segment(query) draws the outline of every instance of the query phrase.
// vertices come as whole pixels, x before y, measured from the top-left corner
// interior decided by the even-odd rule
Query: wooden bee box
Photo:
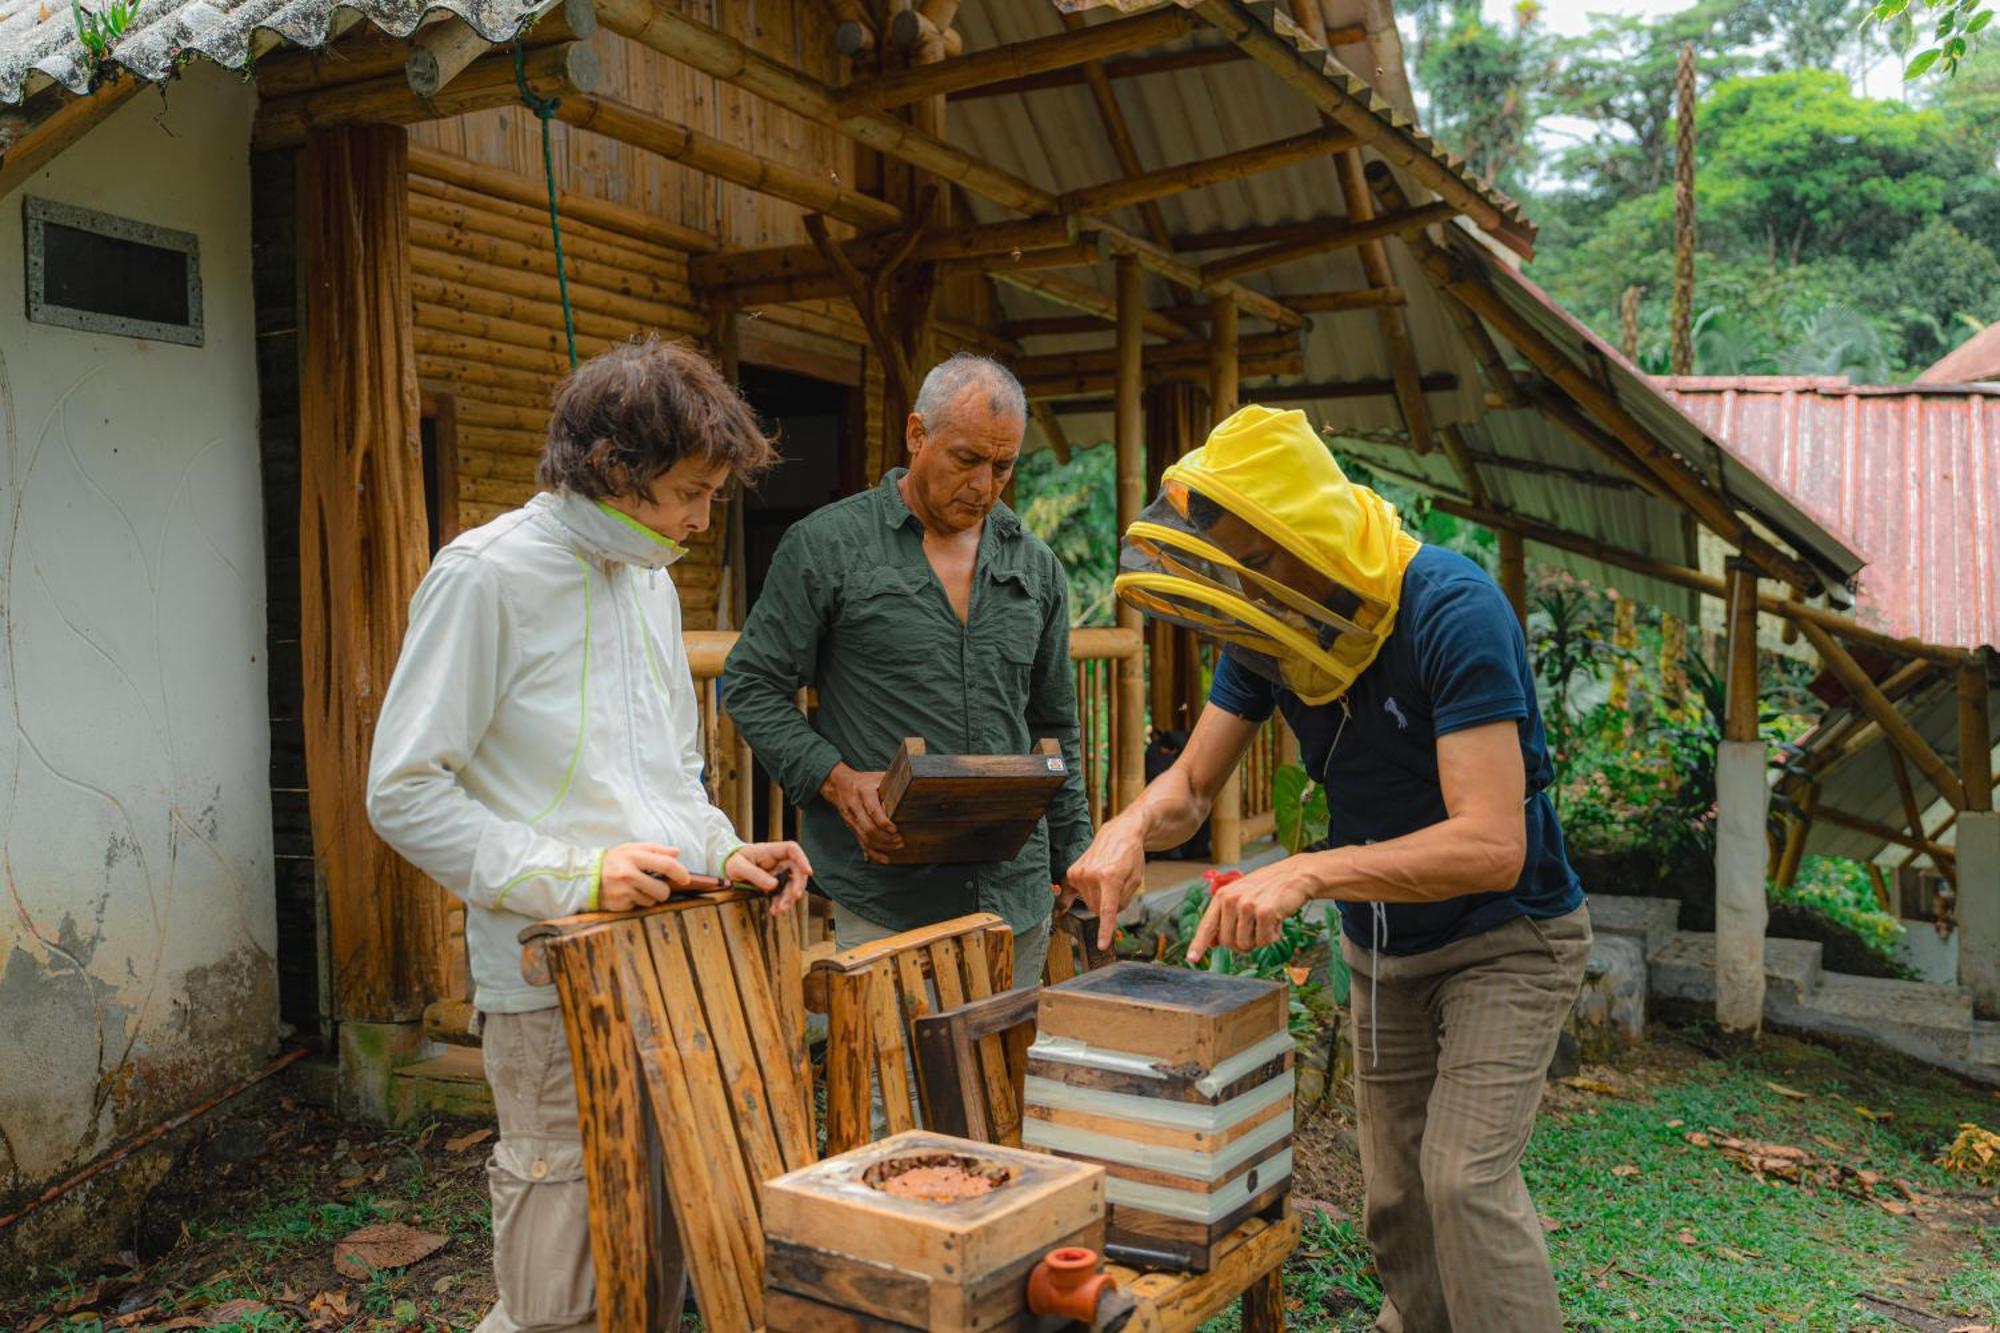
[[[881,789],[882,805],[904,841],[901,849],[888,855],[892,864],[983,863],[1008,861],[1020,853],[1069,775],[1058,742],[1044,738],[1030,755],[930,755],[922,738],[906,738],[885,773]]]
[[[765,1314],[770,1333],[833,1329],[1018,1330],[1032,1326],[1024,1295],[1029,1271],[1049,1250],[1064,1245],[1102,1246],[1104,1235],[1104,1173],[1093,1165],[921,1131],[902,1133],[768,1181],[761,1186],[765,1235]],[[951,1188],[955,1183],[990,1186],[976,1193]]]
[[[1219,1243],[1250,1216],[1281,1217],[1290,1190],[1294,1074],[1284,986],[1278,983],[1139,963],[1122,963],[1043,989],[1024,1093],[1023,1145],[1105,1167],[1107,1253],[1132,1264],[1208,1271]]]

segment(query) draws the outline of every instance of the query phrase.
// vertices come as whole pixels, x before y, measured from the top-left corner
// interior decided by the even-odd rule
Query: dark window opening
[[[198,244],[195,235],[31,197],[24,202],[29,320],[81,330],[199,345],[203,340]]]
[[[458,449],[454,398],[450,395],[426,393],[423,397],[420,427],[421,461],[429,553],[433,555],[459,533],[458,509],[459,493],[457,471]]]

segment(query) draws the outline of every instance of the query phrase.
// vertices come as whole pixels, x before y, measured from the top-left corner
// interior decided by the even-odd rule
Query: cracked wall
[[[248,140],[256,99],[244,80],[198,62],[164,91],[147,89],[0,205],[0,744],[0,1209],[254,1068],[275,1052],[277,1018],[256,381],[250,279]],[[26,323],[21,198],[25,193],[195,233],[199,238],[207,342],[198,349]]]

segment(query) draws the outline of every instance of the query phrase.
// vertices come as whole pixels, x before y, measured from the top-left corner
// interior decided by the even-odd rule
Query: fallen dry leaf
[[[1796,1100],[1810,1100],[1812,1095],[1772,1081],[1767,1080],[1766,1085],[1770,1090],[1782,1096]]]
[[[244,1322],[271,1313],[271,1307],[260,1301],[248,1298],[236,1298],[204,1311],[203,1326],[212,1327]]]
[[[178,1316],[154,1327],[163,1330],[172,1330],[210,1327],[209,1322],[205,1318],[190,1316]]]
[[[1666,1127],[1671,1129],[1684,1127],[1685,1121],[1679,1118],[1674,1118],[1666,1121]]]
[[[365,1280],[380,1270],[403,1268],[420,1261],[444,1246],[448,1238],[437,1233],[422,1231],[402,1223],[381,1223],[360,1228],[336,1243],[334,1250],[334,1268],[342,1275]]]
[[[1693,1146],[1705,1148],[1711,1146],[1711,1140],[1708,1134],[1698,1131],[1690,1131],[1683,1137]]]
[[[1697,1238],[1691,1231],[1683,1229],[1677,1233],[1676,1238],[1680,1244],[1692,1246],[1697,1243]]]
[[[1573,1075],[1559,1081],[1567,1086],[1580,1090],[1608,1096],[1621,1096],[1620,1090],[1609,1082],[1580,1075]]]
[[[1855,1103],[1853,1108],[1857,1114],[1870,1121],[1883,1122],[1894,1120],[1894,1112],[1878,1112]]]
[[[1611,1168],[1611,1174],[1615,1177],[1631,1177],[1639,1174],[1639,1169],[1635,1164],[1618,1164]]]
[[[491,1137],[494,1131],[488,1127],[470,1131],[465,1134],[448,1139],[445,1144],[446,1150],[454,1153],[463,1151]]]
[[[1910,1210],[1908,1205],[1899,1200],[1887,1199],[1877,1199],[1877,1203],[1884,1211],[1897,1216],[1907,1215]]]
[[[1545,1233],[1552,1233],[1562,1229],[1563,1223],[1542,1213],[1539,1217],[1540,1226]]]

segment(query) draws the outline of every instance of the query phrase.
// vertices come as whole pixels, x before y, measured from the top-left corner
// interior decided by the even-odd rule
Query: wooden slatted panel
[[[946,937],[935,941],[928,946],[932,974],[937,990],[940,1007],[949,1009],[963,1003],[967,1000],[963,979],[963,956],[959,937]]]
[[[1009,1146],[1019,1146],[1021,1131],[1018,1105],[1013,1101],[1003,1045],[997,1034],[983,1038],[978,1044],[979,1064],[985,1099],[990,1110],[989,1123],[996,1142]],[[967,1000],[987,998],[994,993],[987,932],[970,932],[963,938],[965,990]]]
[[[763,1091],[780,1157],[780,1171],[794,1170],[817,1159],[808,1069],[806,1084],[801,1088],[791,1029],[797,1025],[797,1010],[789,1024],[782,1013],[773,980],[783,962],[769,944],[784,928],[761,933],[754,913],[761,913],[769,922],[769,913],[757,905],[741,902],[725,904],[718,914],[729,961],[733,961],[734,982],[750,1031],[765,1035],[753,1044],[761,1072]]]
[[[934,1011],[921,960],[915,951],[903,951],[894,956],[899,988],[909,1023],[914,1023],[915,1019]],[[923,1122],[927,1126],[932,1123],[927,1091],[920,1077],[918,1081],[919,1098]],[[913,1044],[910,1049],[913,1063],[921,1059]]]
[[[869,1015],[872,1009],[870,974],[866,972],[828,977],[829,1027],[827,1054],[826,1156],[833,1156],[869,1141],[869,1076],[873,1044],[869,1032]]]
[[[776,1121],[756,1053],[756,1044],[738,992],[737,970],[754,973],[762,968],[761,950],[732,959],[718,911],[681,913],[682,933],[699,987],[699,1001],[714,1038],[713,1045],[724,1080],[722,1086],[732,1105],[739,1143],[753,1183],[783,1175],[785,1168],[777,1140]],[[663,917],[648,921],[656,954],[666,930]],[[762,1031],[775,1032],[774,1021]]]
[[[884,958],[869,969],[870,1014],[869,1019],[875,1054],[874,1073],[879,1087],[887,1133],[892,1134],[918,1128],[910,1093],[911,1069],[907,1023],[898,983],[898,972],[893,959]]]
[[[710,1028],[701,1004],[684,936],[683,913],[647,919],[652,968],[634,967],[651,1032],[633,1026],[650,1086],[666,1095],[655,1099],[653,1109],[672,1153],[679,1135],[691,1157],[672,1159],[677,1182],[705,1174],[707,1181],[700,1200],[686,1198],[697,1190],[676,1188],[673,1199],[684,1229],[691,1214],[698,1229],[714,1228],[688,1255],[698,1301],[718,1327],[760,1327],[762,1322],[762,1237],[757,1198],[736,1154],[715,1141],[715,1134],[735,1124]]]
[[[757,918],[767,939],[785,1049],[790,1056],[808,1140],[814,1138],[813,1079],[808,1038],[805,1027],[806,1013],[803,989],[804,969],[801,935],[807,921],[804,903],[783,918],[773,918],[767,913]]]
[[[654,1329],[646,1260],[662,1234],[648,1207],[651,1184],[642,1178],[645,1156],[631,1149],[650,1133],[643,1091],[646,1081],[629,1038],[625,977],[637,968],[629,942],[632,932],[605,930],[577,935],[549,952],[557,972],[560,1003],[576,1070],[599,1309],[611,1328]]]

